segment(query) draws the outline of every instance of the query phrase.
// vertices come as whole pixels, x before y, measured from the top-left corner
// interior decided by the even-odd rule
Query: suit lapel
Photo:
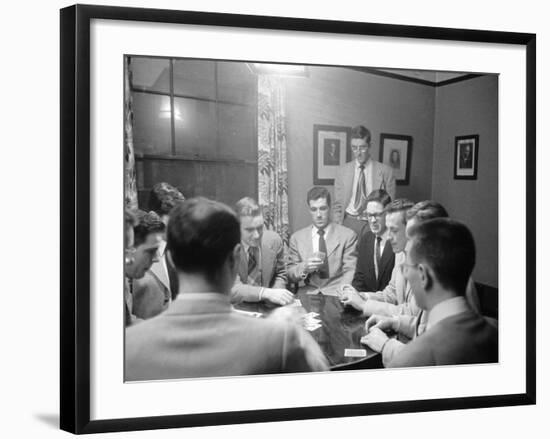
[[[327,249],[327,257],[331,255],[336,249],[339,245],[340,243],[338,237],[339,239],[338,232],[336,226],[337,225],[333,223],[331,233],[328,234],[328,237],[326,241]]]
[[[276,256],[274,251],[268,246],[266,242],[262,239],[261,247],[262,273],[262,286],[268,286],[273,276],[274,260]]]
[[[241,242],[240,258],[239,269],[239,276],[241,280],[241,282],[246,283],[247,283],[248,277],[248,261],[245,253],[244,246]]]
[[[164,255],[156,262],[151,266],[151,271],[162,284],[168,289],[170,289],[170,282],[167,271],[164,269],[163,260],[166,256],[166,254],[162,254]]]
[[[385,270],[386,266],[390,263],[393,252],[389,240],[386,240],[385,246],[382,253],[379,270],[379,275]]]

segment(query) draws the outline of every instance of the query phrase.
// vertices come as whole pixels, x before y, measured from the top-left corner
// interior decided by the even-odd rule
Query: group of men
[[[296,286],[309,293],[337,296],[343,304],[360,310],[367,318],[362,342],[381,354],[386,367],[492,362],[498,361],[497,329],[481,315],[471,275],[475,261],[475,247],[472,235],[466,226],[449,218],[444,208],[436,202],[426,201],[415,204],[405,199],[395,199],[395,180],[389,167],[370,159],[370,132],[361,126],[353,129],[351,142],[355,160],[343,166],[336,179],[333,205],[330,192],[324,187],[312,187],[305,197],[312,224],[292,234],[287,252],[280,236],[264,227],[262,211],[254,199],[246,197],[237,202],[234,211],[221,203],[201,198],[185,200],[177,190],[166,184],[157,185],[151,194],[152,212],[138,212],[137,220],[128,212],[126,274],[129,279],[126,290],[126,380],[136,380],[328,370],[327,361],[313,338],[293,321],[276,317],[255,319],[235,312],[232,306],[240,302],[266,301],[283,307],[295,301],[292,291]]]

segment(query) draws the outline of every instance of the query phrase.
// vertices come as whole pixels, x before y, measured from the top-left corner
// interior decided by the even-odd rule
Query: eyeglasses
[[[362,145],[360,146],[355,145],[351,146],[351,148],[353,151],[362,150],[366,150],[371,146],[369,145]]]
[[[384,212],[374,213],[368,213],[368,212],[364,215],[369,219],[377,219],[381,218],[384,214]]]

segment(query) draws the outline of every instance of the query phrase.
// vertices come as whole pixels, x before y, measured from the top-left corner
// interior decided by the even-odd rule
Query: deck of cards
[[[304,328],[305,329],[309,331],[314,331],[322,326],[321,322],[322,321],[316,317],[320,314],[314,312],[310,312],[308,313],[303,315],[301,319],[302,319],[302,324]]]

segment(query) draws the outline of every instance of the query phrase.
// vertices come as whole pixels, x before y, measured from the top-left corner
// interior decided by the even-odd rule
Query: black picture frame
[[[479,145],[479,134],[473,135],[455,136],[454,164],[454,180],[477,180]]]
[[[380,162],[385,164],[393,168],[395,178],[397,185],[408,185],[409,183],[413,146],[413,140],[412,136],[396,134],[381,133],[380,138]],[[398,163],[394,163],[391,159],[394,152],[396,152],[398,159]],[[390,142],[393,145],[390,147]]]
[[[352,157],[350,138],[351,136],[351,128],[342,126],[330,125],[321,125],[315,124],[313,130],[313,185],[334,185],[335,174],[338,168],[345,163],[351,161]],[[335,156],[331,156],[330,152],[334,152]]]
[[[60,425],[62,429],[76,434],[164,428],[297,420],[331,417],[339,417],[534,404],[536,400],[536,302],[536,223],[535,214],[536,186],[535,151],[536,129],[536,38],[534,34],[324,20],[283,17],[272,17],[184,11],[77,5],[61,9],[60,18],[60,105],[61,132],[60,137],[60,228],[61,234],[60,289]],[[95,19],[187,24],[277,30],[317,32],[351,35],[360,35],[519,45],[526,47],[526,186],[526,321],[525,392],[511,394],[453,398],[305,407],[111,419],[91,419],[90,346],[90,216],[91,212],[90,153],[90,24]]]

